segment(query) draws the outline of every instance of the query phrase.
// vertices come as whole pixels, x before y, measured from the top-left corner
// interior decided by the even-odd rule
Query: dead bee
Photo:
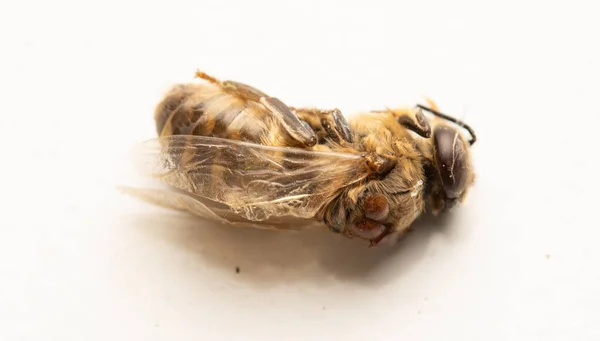
[[[417,217],[429,209],[436,215],[447,210],[464,199],[474,178],[469,149],[476,139],[473,130],[463,122],[441,113],[431,100],[428,106],[418,105],[412,108],[379,110],[362,113],[348,122],[338,109],[295,108],[248,85],[231,81],[221,81],[198,70],[196,76],[206,82],[176,85],[156,107],[155,120],[159,137],[140,144],[134,153],[140,170],[170,186],[168,190],[126,187],[128,193],[160,205],[188,211],[208,220],[266,228],[295,229],[310,221],[324,223],[330,230],[345,236],[365,239],[372,247],[391,233],[406,231]],[[458,131],[463,128],[471,134],[469,141]],[[423,112],[432,114],[429,120]]]

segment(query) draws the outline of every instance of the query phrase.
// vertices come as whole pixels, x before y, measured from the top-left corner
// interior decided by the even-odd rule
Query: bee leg
[[[260,103],[265,106],[282,125],[291,136],[305,147],[313,147],[317,142],[317,137],[315,131],[308,125],[297,117],[290,109],[287,105],[277,98],[272,97],[257,89],[249,85],[233,81],[224,81],[221,85],[225,91],[240,97],[244,99]]]
[[[300,119],[308,123],[315,132],[322,138],[326,136],[337,142],[345,141],[352,143],[353,139],[349,125],[345,118],[339,109],[331,109],[327,110],[312,108],[297,108],[289,107]]]
[[[290,110],[288,106],[278,99],[273,97],[261,97],[259,102],[265,106],[281,124],[292,137],[306,147],[313,147],[317,142],[317,136],[314,130],[306,122],[302,121]]]
[[[302,121],[291,111],[287,105],[278,99],[270,96],[259,90],[249,85],[242,83],[228,80],[226,81],[221,81],[216,78],[198,70],[196,73],[196,77],[206,80],[223,88],[224,91],[228,93],[246,100],[260,103],[266,107],[270,112],[280,123],[293,139],[300,143],[303,147],[311,147],[315,145],[317,141],[317,137],[315,133],[308,124]]]
[[[363,210],[354,224],[350,224],[349,229],[350,234],[352,235],[368,241],[370,246],[375,246],[385,238],[391,231],[389,224],[384,223],[388,220],[390,209],[388,200],[383,194],[377,193],[366,195],[362,204]]]
[[[242,98],[248,100],[259,102],[262,97],[267,98],[271,97],[259,90],[249,85],[242,83],[228,80],[222,81],[199,70],[195,72],[195,77],[203,79],[213,84],[215,84],[223,88],[227,92],[231,94]]]
[[[415,107],[416,108],[404,109],[388,109],[387,112],[391,114],[399,124],[423,137],[428,138],[431,136],[431,129],[430,125],[421,108]]]
[[[218,79],[203,72],[199,70],[198,69],[195,73],[195,77],[198,78],[203,79],[211,83],[219,85],[222,85],[222,82]]]

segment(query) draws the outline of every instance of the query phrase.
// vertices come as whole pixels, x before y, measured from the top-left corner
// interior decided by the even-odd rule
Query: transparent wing
[[[267,220],[258,222],[249,221],[231,211],[227,206],[199,198],[177,190],[172,188],[166,189],[120,186],[119,189],[124,193],[141,200],[153,204],[166,208],[187,212],[197,216],[204,220],[229,225],[251,227],[262,229],[278,230],[282,229],[289,230],[298,230],[319,225],[316,221],[312,220],[292,217],[273,217]]]
[[[364,155],[340,153],[311,151],[297,148],[273,147],[226,139],[198,136],[177,135],[156,138],[140,144],[134,150],[135,167],[147,176],[157,179],[168,185],[195,196],[223,204],[242,218],[252,221],[263,221],[272,217],[291,216],[301,218],[312,218],[323,205],[328,202],[346,186],[364,179],[367,175],[365,159]]]

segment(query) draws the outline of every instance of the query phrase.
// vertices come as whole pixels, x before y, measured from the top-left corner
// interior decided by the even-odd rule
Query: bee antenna
[[[429,108],[425,106],[418,104],[417,103],[417,107],[430,113],[446,120],[454,123],[468,131],[471,136],[471,139],[469,140],[469,144],[472,145],[476,142],[477,139],[474,130],[468,125],[462,121],[458,119]]]

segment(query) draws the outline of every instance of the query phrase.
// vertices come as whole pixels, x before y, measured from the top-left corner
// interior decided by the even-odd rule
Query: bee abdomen
[[[157,106],[155,110],[155,120],[157,132],[160,135],[167,135],[171,135],[172,131],[165,131],[167,123],[170,122],[174,114],[180,110],[183,102],[188,99],[191,93],[183,86],[175,86]],[[168,130],[172,130],[169,123]]]
[[[172,89],[158,105],[155,112],[156,129],[160,136],[173,135],[195,135],[216,137],[255,142],[260,143],[269,133],[269,127],[268,120],[264,120],[264,110],[251,103],[224,92],[215,87],[203,85],[178,85]]]

